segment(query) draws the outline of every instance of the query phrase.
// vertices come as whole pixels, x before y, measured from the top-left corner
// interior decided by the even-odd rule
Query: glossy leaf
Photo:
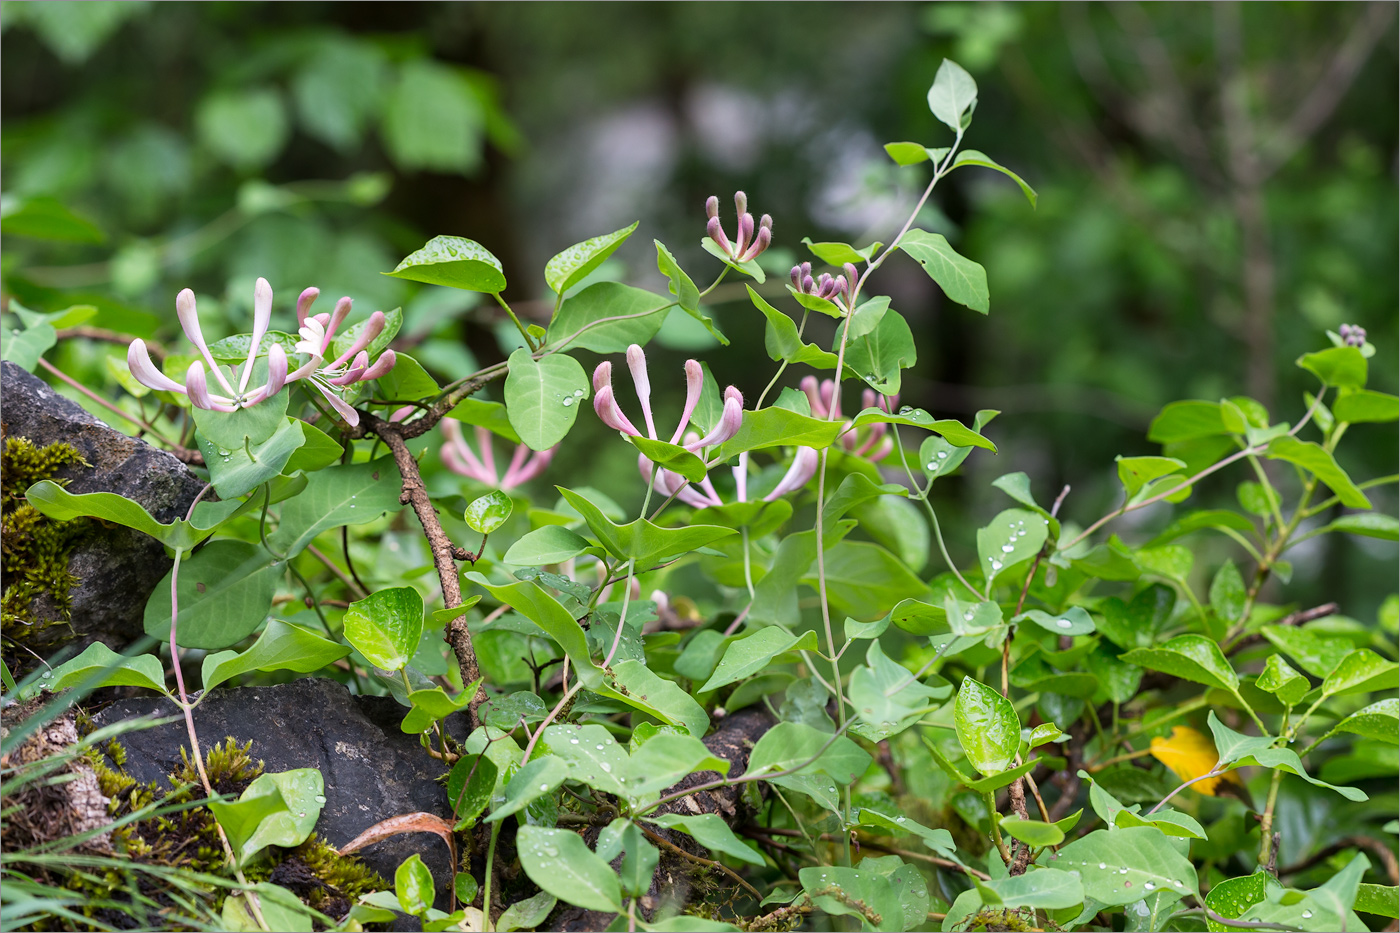
[[[579,555],[591,546],[587,540],[570,530],[558,525],[546,525],[528,533],[513,543],[502,558],[503,562],[510,564],[536,566],[561,563]]]
[[[1014,509],[1001,512],[986,526],[977,532],[977,544],[980,566],[989,584],[993,582],[1002,570],[1034,557],[1042,548],[1047,540],[1048,528],[1046,520],[1035,512]]]
[[[903,815],[891,816],[868,807],[860,807],[857,820],[860,825],[871,826],[886,830],[914,834],[929,848],[949,858],[956,858],[956,844],[951,834],[945,829],[931,829]]]
[[[843,429],[841,422],[812,418],[783,408],[769,407],[756,411],[746,411],[737,435],[709,453],[709,462],[713,464],[722,463],[745,451],[783,447],[807,446],[820,450],[830,446]]]
[[[470,502],[464,514],[464,520],[471,529],[484,535],[488,535],[496,530],[508,520],[513,510],[513,503],[509,496],[499,490],[494,490]]]
[[[513,352],[509,359],[509,373],[505,381],[504,394],[510,424],[523,443],[535,451],[547,450],[562,441],[574,424],[580,408],[585,407],[590,391],[589,381],[581,365],[571,357],[561,353],[549,355],[536,362],[528,349],[522,348]]]
[[[846,915],[857,917],[863,930],[872,931],[900,930],[904,928],[904,910],[895,886],[887,876],[873,871],[835,866],[818,866],[799,869],[799,877],[803,891],[816,907],[828,914],[836,916]]]
[[[571,904],[591,910],[617,912],[621,910],[621,891],[618,877],[608,863],[593,852],[576,832],[566,829],[556,829],[527,825],[518,830],[516,847],[521,864],[531,881],[548,893]]]
[[[460,237],[438,236],[400,262],[392,272],[384,274],[407,280],[479,292],[498,293],[505,288],[506,282],[500,261],[486,249],[474,241]]]
[[[1326,678],[1321,687],[1320,699],[1378,690],[1393,690],[1400,685],[1400,666],[1367,649],[1360,649],[1347,654]]]
[[[399,865],[395,873],[395,891],[399,905],[406,912],[415,916],[424,916],[432,906],[435,893],[435,885],[431,872],[415,852]]]
[[[600,265],[636,230],[638,223],[634,223],[628,227],[604,235],[596,236],[571,246],[550,259],[544,270],[546,282],[554,292],[561,294],[575,285]]]
[[[277,432],[286,428],[286,414],[291,392],[282,392],[251,407],[240,408],[230,413],[191,407],[191,413],[199,433],[219,449],[241,450],[247,443],[255,447],[264,443]],[[212,391],[221,391],[221,387],[217,387],[213,374],[208,374]],[[260,360],[258,369],[266,369]]]
[[[299,626],[276,619],[270,619],[254,644],[242,652],[229,650],[206,654],[201,669],[202,689],[209,690],[237,676],[255,671],[290,670],[301,673],[314,672],[349,654],[350,649]]]
[[[783,722],[772,728],[755,744],[746,774],[771,773],[797,768],[795,773],[779,777],[766,778],[771,782],[806,794],[828,809],[838,808],[837,785],[850,785],[863,773],[870,763],[870,756],[855,743],[843,736],[836,736],[799,723]]]
[[[302,768],[279,773],[266,773],[253,780],[235,802],[210,801],[208,805],[227,835],[241,865],[270,844],[290,849],[310,838],[324,802],[324,785],[320,771],[313,768]]]
[[[1178,636],[1155,648],[1136,648],[1122,655],[1124,661],[1154,670],[1158,670],[1180,678],[1237,693],[1239,683],[1238,678],[1215,641],[1200,635],[1187,634]]]
[[[497,780],[498,772],[496,764],[484,755],[463,755],[453,766],[447,780],[447,799],[457,819],[456,830],[460,831],[471,826],[489,804]]]
[[[303,438],[303,444],[296,449],[283,467],[283,472],[289,474],[299,470],[309,473],[323,469],[339,461],[344,452],[344,447],[314,425],[301,421],[299,425]]]
[[[693,483],[700,483],[708,473],[704,461],[684,447],[666,442],[645,437],[629,437],[628,440],[643,454],[654,463],[666,469],[679,474]]]
[[[638,660],[615,660],[613,664],[613,677],[618,690],[613,692],[601,687],[605,694],[643,711],[667,723],[684,728],[694,736],[703,735],[708,729],[710,721],[703,708],[688,692],[675,682],[659,676]]]
[[[277,476],[283,471],[293,455],[303,445],[302,420],[283,418],[275,432],[262,443],[253,442],[251,447],[240,446],[229,448],[220,447],[199,433],[194,436],[210,473],[210,480],[216,493],[224,500],[240,497]]]
[[[709,525],[690,525],[677,528],[662,528],[643,518],[622,526],[609,520],[598,507],[577,492],[561,487],[556,487],[567,502],[583,516],[590,529],[604,547],[616,558],[636,560],[639,565],[646,565],[664,558],[680,555],[734,534],[733,529]]]
[[[1285,662],[1279,654],[1273,654],[1268,657],[1263,670],[1255,682],[1255,686],[1275,695],[1288,707],[1296,705],[1311,688],[1310,682]]]
[[[965,677],[958,688],[954,711],[954,720],[957,736],[964,753],[975,768],[984,775],[993,775],[1010,768],[1019,748],[1020,722],[1012,703],[997,691],[969,677]]]
[[[668,249],[658,241],[654,241],[657,251],[657,266],[662,275],[668,278],[668,290],[682,310],[701,323],[708,332],[723,345],[728,346],[730,341],[718,328],[711,317],[703,313],[700,307],[700,293],[692,279],[684,272]]]
[[[893,396],[901,390],[902,370],[913,367],[917,360],[917,349],[907,321],[902,315],[891,309],[884,314],[870,332],[848,340],[845,363],[849,371],[882,395]]]
[[[1013,623],[1025,620],[1033,622],[1042,628],[1060,635],[1086,635],[1095,631],[1095,624],[1087,612],[1079,607],[1071,607],[1063,612],[1052,614],[1037,610],[1030,610],[1012,619]]]
[[[752,287],[748,287],[750,300],[766,318],[765,337],[765,350],[772,360],[808,365],[818,369],[835,369],[837,362],[836,354],[822,349],[815,344],[803,342],[796,325],[787,314],[765,301]]]
[[[762,670],[777,656],[787,651],[818,650],[816,633],[811,630],[796,636],[780,626],[768,626],[730,643],[714,672],[698,692],[705,693],[745,678]]]
[[[1333,728],[1333,732],[1350,733],[1392,744],[1400,744],[1400,699],[1392,697],[1372,704],[1347,716]]]
[[[1097,830],[1061,848],[1056,863],[1079,875],[1087,896],[1106,906],[1126,906],[1157,890],[1180,897],[1198,890],[1197,874],[1191,862],[1177,851],[1162,832],[1152,827],[1132,827],[1124,829]]]
[[[887,423],[913,426],[932,431],[940,435],[955,447],[969,447],[974,446],[996,452],[996,445],[972,429],[953,419],[935,419],[924,410],[905,407],[900,409],[898,413],[890,413],[878,408],[868,408],[858,414],[851,424],[853,428],[875,423]]]
[[[1065,838],[1064,832],[1056,824],[1024,819],[1012,815],[1001,819],[1000,823],[1003,832],[1036,848],[1060,844]]]
[[[418,648],[423,627],[424,607],[421,595],[413,587],[397,587],[380,590],[363,599],[351,603],[344,616],[344,637],[371,663],[384,670],[397,671],[407,665]]]
[[[533,896],[513,903],[505,910],[495,922],[495,929],[500,933],[509,933],[516,930],[532,930],[542,925],[557,903],[557,898],[545,890]]]
[[[1313,474],[1330,488],[1344,505],[1353,508],[1368,509],[1372,507],[1366,496],[1337,464],[1331,453],[1318,444],[1300,441],[1289,435],[1271,441],[1265,455],[1270,459],[1281,459],[1299,466]]]
[[[480,684],[478,679],[454,697],[447,694],[443,687],[435,685],[429,688],[412,690],[406,696],[411,708],[400,723],[401,731],[407,734],[419,734],[431,727],[434,723],[466,708],[478,691]]]
[[[1163,444],[1177,443],[1227,433],[1221,414],[1220,403],[1197,400],[1184,400],[1167,404],[1150,424],[1147,436],[1149,440]]]
[[[984,314],[989,313],[989,293],[985,269],[979,264],[962,256],[954,250],[943,236],[916,228],[910,230],[899,243],[899,247],[917,261],[942,289],[949,299]]]
[[[1367,360],[1358,347],[1342,346],[1302,355],[1297,361],[1298,366],[1313,373],[1326,385],[1336,387],[1364,387],[1367,377]]]
[[[602,683],[603,672],[591,658],[585,634],[577,620],[564,606],[533,582],[523,581],[505,585],[495,585],[481,573],[473,571],[464,575],[464,579],[481,586],[502,603],[510,606],[537,626],[557,643],[569,657],[576,676],[592,690]]]
[[[1355,423],[1367,422],[1372,423],[1387,423],[1395,421],[1400,417],[1400,398],[1394,395],[1368,390],[1360,390],[1340,397],[1332,405],[1332,412],[1337,421]]]
[[[499,821],[524,809],[539,797],[554,792],[571,774],[571,768],[568,762],[554,754],[533,759],[522,766],[507,782],[505,801],[497,805],[484,822],[489,823]]]

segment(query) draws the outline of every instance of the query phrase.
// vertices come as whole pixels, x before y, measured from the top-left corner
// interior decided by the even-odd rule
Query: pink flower
[[[506,491],[516,487],[539,475],[545,468],[559,449],[558,445],[545,451],[535,452],[523,444],[517,446],[504,475],[498,478],[494,457],[491,433],[488,429],[478,426],[474,427],[477,449],[473,450],[467,442],[460,424],[452,418],[446,418],[440,423],[448,442],[441,448],[441,456],[446,466],[454,472]]]
[[[733,262],[740,263],[752,260],[766,250],[771,243],[772,235],[772,217],[764,213],[759,223],[756,235],[753,215],[747,211],[747,195],[739,190],[734,197],[738,222],[737,236],[732,244],[722,227],[719,217],[718,197],[712,196],[706,201],[707,223],[707,234]]]
[[[647,434],[643,435],[623,413],[616,399],[611,380],[612,363],[605,360],[597,366],[593,377],[595,412],[606,425],[625,434],[636,437],[646,436],[659,441],[650,401],[651,391],[644,350],[634,343],[625,353],[638,399],[641,403]],[[740,391],[731,385],[725,390],[723,408],[718,422],[705,437],[686,436],[685,430],[699,401],[703,385],[703,370],[696,360],[688,360],[685,364],[687,394],[681,418],[669,442],[678,445],[685,436],[684,446],[693,453],[725,442],[736,434],[741,424],[743,399]]]
[[[887,435],[887,424],[877,423],[853,431],[849,429],[838,438],[839,443],[853,455],[866,458],[876,462],[882,460],[892,452],[894,445],[893,437]],[[835,383],[829,379],[818,382],[815,376],[807,376],[800,383],[801,390],[808,396],[814,418],[841,420],[840,398],[835,395]],[[862,393],[863,408],[877,407],[887,412],[891,411],[899,396],[887,398],[867,388]]]
[[[385,376],[396,365],[396,353],[387,349],[372,366],[366,348],[382,332],[386,322],[382,312],[374,312],[352,346],[327,366],[324,359],[337,329],[351,309],[352,301],[347,297],[340,299],[333,313],[308,317],[309,308],[319,295],[317,288],[308,288],[298,297],[297,310],[301,338],[293,349],[307,356],[306,362],[290,373],[287,352],[276,342],[267,351],[268,376],[264,385],[248,388],[258,351],[270,324],[273,293],[267,279],[259,278],[255,284],[254,321],[249,353],[240,372],[229,366],[227,374],[216,362],[201,332],[194,293],[186,288],[177,295],[177,316],[186,335],[204,357],[190,366],[184,386],[160,372],[152,362],[144,340],[134,340],[128,350],[128,364],[136,380],[153,389],[187,394],[195,408],[228,412],[252,406],[278,393],[286,384],[307,379],[351,426],[358,424],[358,414],[335,390],[357,383]],[[210,392],[204,363],[225,394]]]

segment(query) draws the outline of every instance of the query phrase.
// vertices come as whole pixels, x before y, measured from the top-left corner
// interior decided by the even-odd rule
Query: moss
[[[17,673],[30,665],[31,654],[11,649],[33,640],[36,635],[58,625],[70,624],[71,590],[78,580],[68,571],[68,558],[78,538],[84,533],[87,519],[59,523],[48,519],[27,503],[23,494],[33,483],[50,478],[61,467],[72,463],[88,466],[77,450],[67,443],[55,443],[39,448],[24,437],[6,437],[0,452],[0,562],[6,582],[0,600],[0,631],[4,636],[3,660]],[[34,599],[46,595],[58,609],[58,619],[36,620],[30,612]]]

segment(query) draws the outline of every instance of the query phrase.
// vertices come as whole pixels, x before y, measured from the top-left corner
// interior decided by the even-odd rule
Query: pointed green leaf
[[[705,693],[745,678],[762,670],[777,656],[787,651],[818,650],[816,632],[808,631],[796,636],[780,626],[768,626],[737,640],[729,645],[712,675],[698,692]]]
[[[1181,855],[1164,834],[1155,827],[1132,827],[1127,829],[1097,830],[1061,848],[1057,864],[1076,867],[1070,872],[1079,874],[1086,896],[1106,906],[1127,906],[1156,891],[1163,891],[1178,897],[1198,891],[1198,880],[1194,866],[1185,856]]]
[[[535,800],[556,790],[563,781],[572,776],[569,763],[553,754],[535,758],[523,765],[507,782],[505,790],[505,801],[494,808],[492,812],[483,822],[488,823],[497,822],[524,809]]]
[[[237,501],[201,502],[196,506],[190,521],[176,519],[167,524],[158,523],[139,503],[113,493],[94,493],[75,495],[52,481],[44,480],[29,487],[25,494],[25,500],[45,517],[60,521],[88,516],[132,528],[154,537],[168,547],[187,551],[216,531],[227,520],[235,515],[249,510],[259,503]]]
[[[641,518],[627,525],[618,525],[610,520],[589,500],[576,492],[562,487],[556,487],[568,503],[583,516],[590,529],[608,551],[619,559],[637,561],[639,565],[647,565],[658,560],[687,553],[735,533],[733,529],[710,525],[690,525],[677,528],[663,528]]]
[[[993,775],[1010,768],[1019,748],[1020,728],[1019,719],[1010,701],[991,688],[966,676],[959,687],[954,709],[955,728],[961,747],[973,766],[984,775]]]
[[[494,490],[470,502],[464,514],[464,520],[471,529],[484,535],[488,535],[496,530],[508,520],[513,510],[513,503],[509,496],[499,490]]]
[[[749,845],[738,838],[720,815],[712,813],[694,814],[667,813],[645,817],[649,821],[668,828],[678,829],[688,834],[712,852],[725,854],[737,859],[760,867],[766,864],[765,859]]]
[[[368,660],[378,668],[396,672],[406,666],[418,648],[423,626],[424,608],[422,596],[413,587],[396,587],[380,590],[363,599],[351,603],[344,616],[344,637]]]
[[[589,381],[581,365],[573,358],[559,352],[536,361],[528,349],[519,348],[509,357],[509,372],[505,381],[504,394],[510,424],[525,445],[536,451],[546,451],[562,441],[574,424],[580,408],[584,407],[590,391]]]
[[[1331,489],[1343,504],[1352,508],[1368,509],[1372,507],[1370,501],[1336,462],[1331,453],[1318,444],[1300,441],[1290,435],[1274,439],[1267,448],[1266,455],[1269,459],[1282,459],[1301,467],[1314,475]]]
[[[526,825],[518,830],[516,847],[522,867],[533,882],[546,892],[571,904],[590,910],[617,912],[622,909],[620,884],[617,876],[609,864],[589,849],[581,836],[572,830]]]
[[[562,294],[580,281],[605,261],[636,229],[639,222],[635,222],[630,226],[604,235],[596,236],[576,244],[559,253],[549,260],[544,271],[546,282],[555,293]]]
[[[1048,528],[1046,520],[1037,513],[1025,510],[1014,509],[1001,512],[986,526],[977,532],[977,544],[980,566],[990,585],[1001,571],[1033,557],[1040,552],[1047,540]]]
[[[502,558],[504,563],[527,566],[538,566],[561,563],[579,555],[591,546],[585,538],[568,529],[558,525],[546,525],[528,533],[513,543]]]
[[[79,655],[40,675],[39,685],[55,692],[71,687],[135,686],[166,693],[163,668],[158,657],[151,654],[128,656],[120,655],[101,642],[94,642]],[[96,678],[91,684],[89,678]]]
[[[945,59],[940,66],[927,96],[929,109],[936,118],[960,134],[965,126],[964,114],[976,105],[977,97],[977,86],[975,81],[965,69],[950,60]]]
[[[549,327],[546,343],[554,350],[586,348],[599,353],[624,352],[630,344],[646,345],[665,322],[665,310],[670,303],[664,298],[652,292],[615,282],[600,282],[589,286],[565,301]]]
[[[985,269],[981,265],[958,254],[943,236],[916,228],[909,230],[898,246],[918,262],[951,300],[983,314],[989,313],[989,293]]]
[[[400,509],[401,479],[392,457],[382,457],[372,462],[331,466],[312,475],[305,490],[282,505],[281,519],[276,532],[269,536],[270,545],[278,552],[292,556],[299,553],[324,531],[344,525],[374,521],[388,511]]]
[[[259,545],[235,540],[217,540],[182,560],[178,580],[179,611],[177,641],[180,647],[214,650],[226,648],[246,638],[266,619],[279,582],[285,574],[285,565]],[[146,634],[168,641],[171,622],[171,576],[168,572],[152,593],[145,608],[143,623]]]
[[[1367,361],[1359,348],[1350,346],[1342,346],[1303,355],[1296,360],[1298,366],[1311,372],[1319,378],[1325,385],[1339,387],[1364,387],[1367,377]]]
[[[506,287],[506,281],[500,261],[486,249],[474,241],[460,237],[438,236],[429,241],[425,246],[402,260],[392,272],[384,274],[408,280],[478,292],[499,293]]]
[[[201,678],[204,690],[210,690],[236,676],[255,671],[290,670],[302,673],[313,672],[349,654],[350,649],[301,627],[276,619],[270,619],[255,643],[243,652],[224,651],[207,654],[203,660]]]
[[[1184,634],[1176,637],[1155,648],[1135,648],[1121,656],[1125,662],[1164,672],[1180,678],[1237,693],[1239,681],[1237,676],[1215,641],[1198,634]]]
[[[998,171],[1012,179],[1021,189],[1033,207],[1037,205],[1037,195],[1033,188],[1014,172],[999,164],[980,151],[968,149],[960,151],[954,160],[953,168],[969,165],[984,167]]]

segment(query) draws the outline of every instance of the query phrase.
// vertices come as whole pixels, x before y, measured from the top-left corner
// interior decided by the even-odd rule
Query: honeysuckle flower
[[[801,293],[815,296],[827,300],[836,301],[838,297],[844,302],[848,294],[849,284],[845,274],[834,277],[827,273],[823,273],[816,280],[812,276],[812,266],[809,261],[792,267],[790,276],[794,289]]]
[[[732,244],[723,229],[719,216],[719,204],[717,196],[710,196],[706,201],[707,223],[707,234],[733,262],[740,263],[753,260],[769,247],[772,237],[772,217],[765,213],[759,222],[756,233],[753,215],[747,211],[747,195],[740,190],[734,196],[738,221],[737,236]]]
[[[1342,324],[1339,328],[1339,334],[1345,346],[1361,347],[1366,344],[1366,332],[1364,328],[1358,325]]]
[[[195,408],[225,412],[250,407],[278,393],[287,384],[307,379],[349,425],[358,425],[358,413],[340,397],[336,389],[385,376],[396,364],[396,353],[388,349],[371,365],[366,347],[384,330],[384,313],[375,311],[351,347],[329,364],[324,361],[337,329],[351,309],[351,298],[341,298],[333,313],[308,316],[308,310],[319,294],[319,289],[309,287],[298,297],[297,308],[300,338],[293,348],[308,359],[292,372],[285,349],[275,342],[267,352],[268,375],[264,385],[249,387],[258,351],[270,323],[273,293],[267,279],[259,278],[255,284],[254,321],[249,353],[240,370],[229,366],[227,373],[216,362],[201,332],[194,292],[184,288],[176,298],[177,316],[187,337],[204,359],[190,365],[184,386],[160,372],[151,361],[146,343],[138,338],[129,346],[128,363],[135,379],[153,389],[187,394]],[[205,363],[225,394],[211,393]]]
[[[726,503],[718,494],[707,475],[699,484],[692,485],[683,477],[672,471],[657,469],[656,490],[669,497],[673,495],[682,502],[695,508],[721,506]],[[788,469],[775,487],[761,501],[772,502],[805,486],[814,475],[819,464],[819,452],[812,447],[799,447]],[[746,452],[739,455],[737,465],[731,468],[736,490],[734,502],[748,502],[748,456]],[[653,465],[643,457],[639,462],[639,469],[644,477],[649,477]]]
[[[654,440],[659,440],[650,401],[651,391],[644,350],[634,343],[626,352],[626,359],[642,409],[647,431],[644,436],[623,413],[616,399],[611,380],[612,363],[606,360],[598,365],[593,376],[595,412],[606,425],[624,434],[636,437],[646,436]],[[687,360],[684,366],[687,383],[687,394],[681,418],[669,442],[673,444],[682,444],[693,453],[725,442],[736,434],[742,421],[743,401],[741,393],[732,385],[725,390],[722,414],[714,426],[704,437],[686,436],[686,428],[699,401],[703,385],[703,370],[696,360]]]
[[[855,430],[847,430],[837,440],[851,454],[878,462],[890,454],[894,446],[893,438],[887,435],[887,424],[877,423]],[[801,380],[800,387],[807,396],[811,405],[813,417],[824,419],[841,420],[840,399],[835,390],[835,383],[829,379],[820,382],[812,375]],[[867,388],[862,393],[862,408],[876,407],[887,412],[891,411],[899,396],[887,398]]]
[[[545,451],[534,452],[523,443],[517,446],[503,476],[499,476],[496,468],[491,433],[488,429],[478,426],[474,428],[477,449],[473,450],[466,440],[460,424],[449,417],[440,423],[448,442],[441,448],[441,456],[445,465],[454,472],[498,488],[503,491],[508,491],[539,475],[549,463],[559,448],[558,445]]]

